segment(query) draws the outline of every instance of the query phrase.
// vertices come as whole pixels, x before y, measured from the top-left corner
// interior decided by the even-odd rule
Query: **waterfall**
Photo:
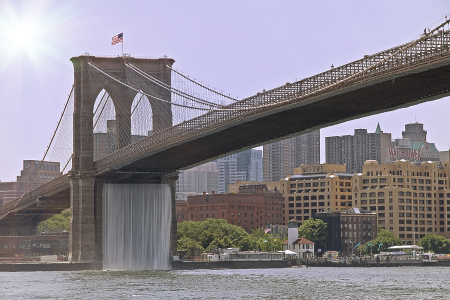
[[[126,270],[166,270],[171,269],[170,254],[171,198],[170,186],[163,184],[104,184],[103,191],[103,263],[104,269]]]

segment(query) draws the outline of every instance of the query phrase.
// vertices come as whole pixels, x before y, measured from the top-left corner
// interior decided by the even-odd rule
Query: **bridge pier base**
[[[69,261],[76,262],[86,262],[99,260],[99,255],[97,245],[97,228],[99,225],[101,231],[101,221],[98,226],[96,220],[98,216],[98,211],[96,206],[95,179],[92,175],[87,177],[72,178],[70,182],[71,194],[70,200],[72,209],[70,222],[69,251]],[[101,202],[101,196],[99,201]]]

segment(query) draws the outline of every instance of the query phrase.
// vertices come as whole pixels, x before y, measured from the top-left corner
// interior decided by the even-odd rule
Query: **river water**
[[[386,267],[384,268],[294,268],[272,269],[222,270],[161,271],[143,271],[139,272],[119,271],[42,272],[0,273],[0,299],[201,299],[384,299],[450,299],[450,273],[447,267]]]

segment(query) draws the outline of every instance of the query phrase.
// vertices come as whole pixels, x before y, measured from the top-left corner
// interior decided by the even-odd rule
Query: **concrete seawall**
[[[227,261],[205,262],[192,262],[176,261],[172,263],[172,270],[182,270],[205,269],[246,269],[269,268],[284,268],[292,266],[290,261],[285,260],[283,261]]]
[[[24,272],[47,271],[70,271],[93,270],[102,270],[103,266],[101,262],[91,262],[89,263],[18,263],[0,264],[0,272]]]

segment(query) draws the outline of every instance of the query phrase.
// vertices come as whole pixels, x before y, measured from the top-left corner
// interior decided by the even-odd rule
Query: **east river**
[[[123,271],[38,272],[0,273],[0,299],[201,299],[400,299],[450,299],[450,269],[446,267],[386,267],[384,268],[295,268],[273,269],[223,270],[162,271],[129,272]]]

